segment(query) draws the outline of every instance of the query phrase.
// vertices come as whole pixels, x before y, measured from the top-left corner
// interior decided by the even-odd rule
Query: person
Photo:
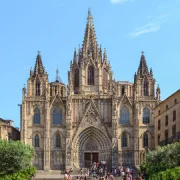
[[[82,168],[81,168],[79,172],[80,175],[82,176],[83,171]]]
[[[68,173],[68,180],[72,180],[72,175],[71,177],[70,173]]]
[[[135,179],[138,180],[142,180],[142,178],[140,174],[139,174],[137,178]]]
[[[85,170],[84,176],[84,180],[87,180],[87,176],[88,176]]]
[[[68,180],[68,171],[66,169],[64,176],[64,180]]]
[[[114,180],[113,174],[111,173],[109,177],[110,180]]]

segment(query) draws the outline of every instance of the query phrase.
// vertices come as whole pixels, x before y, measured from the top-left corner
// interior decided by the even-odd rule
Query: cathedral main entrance
[[[87,168],[91,167],[93,162],[97,162],[95,163],[99,162],[99,153],[97,152],[85,152],[84,155],[84,167]]]
[[[111,153],[112,149],[111,142],[108,138],[108,137],[105,131],[104,132],[99,128],[92,126],[86,128],[77,134],[77,135],[74,140],[73,145],[74,146],[73,151],[73,166],[77,168],[81,168],[85,167],[87,168],[91,167],[92,163],[95,162],[105,161],[110,163],[110,165],[112,160]]]

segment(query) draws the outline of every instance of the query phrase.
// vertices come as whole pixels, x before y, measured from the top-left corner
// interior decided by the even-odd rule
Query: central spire
[[[96,36],[94,28],[93,19],[92,14],[90,9],[88,9],[88,14],[86,27],[85,32],[82,48],[83,48],[83,56],[88,56],[92,55],[93,58],[96,58],[97,56],[98,47],[97,43]]]
[[[145,73],[148,74],[148,68],[144,54],[144,51],[140,52],[142,53],[139,66],[138,70],[140,75],[144,75]]]
[[[42,74],[41,75],[45,73],[45,69],[44,69],[41,57],[40,52],[39,50],[36,58],[36,61],[34,69],[34,75],[38,74]]]

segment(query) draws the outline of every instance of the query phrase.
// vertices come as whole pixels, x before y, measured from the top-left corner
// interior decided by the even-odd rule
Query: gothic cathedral
[[[92,162],[106,161],[110,169],[119,165],[132,167],[133,166],[138,168],[140,164],[144,161],[146,150],[154,148],[154,119],[153,110],[160,100],[160,90],[159,85],[155,91],[155,81],[152,69],[149,70],[145,58],[143,51],[138,69],[134,76],[134,83],[126,81],[115,81],[112,77],[112,72],[110,63],[107,58],[106,50],[98,46],[91,13],[89,9],[82,47],[74,51],[74,57],[70,64],[70,69],[68,73],[68,83],[67,87],[58,77],[57,71],[57,77],[55,82],[48,82],[48,75],[42,62],[41,56],[39,51],[37,56],[34,71],[31,68],[26,93],[26,87],[23,88],[23,97],[21,109],[21,141],[34,147],[36,154],[33,163],[37,169],[46,171],[53,170],[62,170],[66,168],[71,168],[90,167]]]

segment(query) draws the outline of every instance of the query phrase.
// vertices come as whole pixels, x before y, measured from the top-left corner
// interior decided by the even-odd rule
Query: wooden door
[[[85,168],[90,168],[91,164],[91,153],[84,153],[84,162]]]
[[[97,162],[95,163],[99,162],[98,153],[92,153],[92,162]]]

